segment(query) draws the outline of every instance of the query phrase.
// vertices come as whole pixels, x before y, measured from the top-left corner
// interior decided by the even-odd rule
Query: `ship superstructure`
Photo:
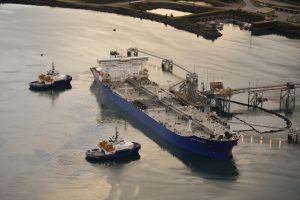
[[[150,80],[148,72],[145,66],[149,58],[145,56],[138,56],[137,52],[132,56],[125,57],[118,55],[114,55],[109,58],[102,59],[98,59],[99,67],[90,68],[98,85],[100,86],[101,92],[109,101],[117,105],[146,126],[165,139],[180,148],[193,153],[222,159],[226,159],[232,156],[231,149],[237,144],[238,140],[237,134],[231,132],[227,121],[221,118],[214,113],[209,111],[206,99],[198,90],[198,76],[194,73],[190,73],[186,75],[186,79],[168,89],[164,89],[158,84]]]

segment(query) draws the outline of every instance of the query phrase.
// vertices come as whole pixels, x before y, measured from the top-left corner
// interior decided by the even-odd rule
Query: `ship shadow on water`
[[[57,100],[60,94],[63,93],[68,90],[71,90],[72,88],[71,84],[69,84],[69,85],[55,89],[41,90],[36,90],[28,89],[33,93],[35,93],[42,97],[45,97],[51,99],[52,103],[53,106],[56,99]]]
[[[235,164],[234,158],[227,160],[219,160],[193,154],[178,148],[174,145],[165,140],[156,134],[153,134],[153,131],[139,123],[131,116],[126,112],[122,111],[122,109],[118,107],[114,104],[106,100],[101,94],[95,81],[94,81],[90,87],[90,91],[94,94],[101,109],[101,113],[102,117],[108,118],[107,113],[111,112],[111,109],[113,109],[115,115],[128,121],[129,123],[142,132],[149,138],[157,144],[164,150],[165,150],[178,159],[191,170],[191,172],[199,175],[204,178],[210,179],[231,180],[236,180],[239,176],[239,172]]]
[[[127,157],[115,159],[113,160],[96,161],[88,160],[89,159],[85,159],[89,162],[93,164],[105,165],[106,166],[120,165],[127,164],[131,162],[136,161],[140,159],[140,156],[138,152],[137,154]]]
[[[97,124],[100,125],[104,123],[108,123],[115,124],[121,123],[123,122],[123,118],[120,114],[121,110],[117,110],[110,108],[112,107],[108,105],[98,101],[98,104],[101,109],[100,108],[100,112],[101,112],[99,116],[96,120]]]

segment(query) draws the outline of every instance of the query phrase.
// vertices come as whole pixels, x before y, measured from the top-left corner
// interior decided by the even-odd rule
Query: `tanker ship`
[[[226,120],[220,117],[209,109],[209,104],[206,97],[198,89],[198,75],[195,73],[187,73],[185,79],[174,85],[166,89],[161,86],[157,83],[149,79],[149,74],[147,67],[148,56],[139,56],[139,51],[135,48],[131,48],[127,50],[127,56],[121,56],[117,51],[110,51],[110,57],[97,59],[98,67],[91,67],[91,71],[103,97],[110,102],[116,105],[134,118],[140,123],[152,130],[153,134],[157,134],[162,138],[180,149],[197,155],[220,159],[228,159],[232,158],[232,149],[238,143],[239,137],[236,133],[230,130],[230,126]],[[164,60],[162,64],[162,69],[172,71],[173,67],[171,62]]]

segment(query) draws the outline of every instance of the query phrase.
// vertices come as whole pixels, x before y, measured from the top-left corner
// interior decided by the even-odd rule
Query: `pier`
[[[258,107],[262,108],[265,101],[268,101],[268,99],[264,97],[264,93],[270,91],[276,91],[274,90],[280,91],[279,101],[280,103],[280,110],[284,110],[288,112],[292,111],[295,107],[295,99],[296,89],[300,87],[300,83],[295,83],[287,82],[289,83],[275,85],[261,86],[242,88],[230,89],[230,93],[224,95],[224,89],[222,90],[217,91],[213,91],[213,95],[216,102],[216,105],[221,111],[228,112],[230,111],[230,104],[231,96],[235,94],[248,93],[248,108],[252,107],[254,109]]]
[[[243,103],[241,104],[248,106],[248,109],[252,108],[254,109],[259,108],[263,108],[264,101],[268,101],[268,99],[264,97],[264,93],[271,91],[280,91],[279,101],[280,103],[280,110],[285,110],[285,112],[291,112],[295,107],[295,101],[296,89],[300,87],[300,82],[290,82],[283,84],[277,84],[264,86],[260,86],[239,88],[229,88],[225,89],[222,82],[211,82],[210,85],[210,90],[204,91],[204,83],[201,83],[203,90],[199,93],[206,97],[210,105],[214,104],[220,111],[226,112],[230,112],[231,97],[236,94],[248,93],[247,104]],[[185,68],[175,63],[171,60],[157,55],[156,54],[143,49],[135,49],[142,53],[162,60],[163,63],[172,63],[172,69],[174,65],[188,74],[192,74],[194,73]],[[179,86],[183,86],[184,82],[185,81],[181,81],[169,87],[169,90],[172,91],[175,87]],[[189,102],[190,105],[196,105],[192,102]],[[170,71],[172,74],[172,70]]]
[[[284,110],[286,112],[291,112],[295,107],[295,101],[296,89],[300,87],[300,82],[290,82],[283,84],[278,84],[261,86],[237,88],[225,88],[222,82],[210,82],[210,90],[205,90],[204,82],[201,82],[201,87],[198,91],[198,87],[188,82],[195,79],[198,84],[198,75],[176,64],[171,59],[167,59],[144,50],[138,50],[138,51],[145,54],[162,60],[162,70],[171,73],[173,73],[173,65],[186,72],[186,79],[178,82],[168,87],[168,91],[166,90],[163,92],[171,93],[184,104],[190,105],[200,110],[204,110],[209,106],[211,111],[214,108],[225,113],[230,113],[230,108],[232,103],[241,105],[253,109],[257,109],[270,114],[279,118],[285,122],[285,126],[274,126],[270,125],[253,123],[247,122],[232,114],[231,117],[239,121],[238,123],[247,125],[249,129],[237,131],[238,133],[242,132],[253,131],[260,134],[279,132],[291,129],[292,123],[288,118],[274,111],[263,108],[263,104],[269,99],[264,97],[264,94],[271,91],[280,91],[279,101],[280,103],[280,110]],[[231,97],[243,93],[248,93],[248,98],[245,103],[232,100]],[[183,116],[184,114],[173,108],[169,102],[160,102],[163,104]],[[270,130],[260,131],[258,127],[270,128]],[[172,64],[172,68],[166,68],[165,64]],[[194,123],[199,124],[198,121],[194,121]],[[145,88],[141,88],[145,92]],[[193,92],[189,91],[191,88]],[[195,96],[198,98],[191,98]],[[165,70],[167,69],[172,69],[172,70]],[[134,85],[136,84],[132,83],[130,84]]]

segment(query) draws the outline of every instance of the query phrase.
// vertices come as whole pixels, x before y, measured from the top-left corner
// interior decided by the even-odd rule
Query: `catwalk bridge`
[[[261,92],[275,90],[284,90],[291,89],[300,88],[300,82],[298,83],[291,83],[275,85],[263,86],[252,87],[242,88],[232,89],[233,93],[236,94],[248,92]]]
[[[212,83],[209,91],[204,91],[204,83],[201,83],[202,88],[201,94],[205,95],[209,99],[216,102],[216,106],[217,106],[219,110],[226,112],[230,112],[230,104],[232,95],[244,93],[248,93],[248,104],[244,104],[251,108],[263,108],[263,103],[269,99],[264,98],[264,93],[270,91],[280,91],[280,109],[283,109],[288,112],[295,108],[295,99],[296,89],[300,87],[300,82],[294,83],[290,82],[283,84],[279,84],[264,86],[260,86],[252,87],[224,89],[222,81],[218,83],[216,88],[212,87]],[[174,66],[184,71],[188,74],[192,74],[192,72],[185,68],[175,63],[171,59],[167,59],[157,55],[144,49],[130,48],[126,51],[130,53],[133,52],[139,52],[162,60],[162,70],[172,72]],[[183,83],[184,79],[183,81],[177,83],[171,86],[170,89]],[[233,102],[236,103],[236,101]]]
[[[268,91],[280,91],[279,101],[280,103],[280,109],[284,109],[286,111],[290,111],[290,110],[295,108],[295,99],[296,89],[300,87],[300,83],[293,83],[289,82],[285,84],[270,85],[268,86],[260,86],[243,88],[229,89],[231,90],[224,93],[224,91],[222,94],[222,90],[214,92],[215,98],[217,102],[217,106],[218,106],[220,110],[229,112],[230,110],[230,100],[231,96],[235,94],[248,93],[248,105],[250,108],[250,106],[254,108],[258,107],[262,107],[264,102],[268,100],[267,98],[264,98],[264,93]]]
[[[229,113],[230,111],[230,104],[233,103],[248,107],[248,109],[252,108],[257,109],[275,116],[280,118],[285,121],[285,126],[276,127],[271,125],[261,124],[249,123],[241,119],[234,115],[231,116],[239,121],[234,123],[247,124],[251,129],[237,131],[237,132],[254,131],[261,134],[266,133],[278,132],[290,129],[292,125],[291,121],[286,117],[274,111],[263,108],[263,102],[268,101],[268,99],[264,97],[264,93],[272,91],[280,91],[280,110],[284,109],[287,113],[295,109],[295,99],[296,89],[300,87],[300,82],[290,82],[283,84],[277,84],[265,86],[261,86],[240,88],[223,88],[223,82],[210,82],[210,90],[205,90],[204,82],[201,82],[201,87],[199,91],[197,83],[196,90],[197,95],[206,100],[204,101],[206,106],[208,102],[211,107],[215,107],[219,110]],[[168,91],[175,92],[175,87],[179,86],[179,92],[182,86],[186,87],[185,83],[188,79],[192,77],[196,78],[198,83],[198,76],[194,73],[183,67],[175,63],[171,59],[167,59],[157,55],[144,49],[130,48],[127,51],[128,56],[132,56],[132,53],[137,56],[139,52],[155,58],[162,60],[162,70],[168,72],[173,73],[173,66],[178,68],[186,72],[186,80],[182,80],[169,87]],[[233,95],[241,94],[243,93],[248,93],[248,102],[244,102],[246,103],[230,100]],[[270,130],[260,131],[258,127],[270,128]],[[189,105],[195,105],[194,102],[184,99]],[[202,104],[197,104],[196,107],[201,107]]]

